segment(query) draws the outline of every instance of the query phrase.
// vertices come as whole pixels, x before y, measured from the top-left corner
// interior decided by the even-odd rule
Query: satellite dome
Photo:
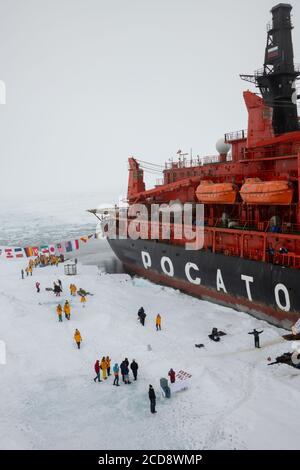
[[[219,139],[216,144],[216,149],[220,155],[225,154],[227,155],[231,148],[231,145],[225,142],[223,137]]]

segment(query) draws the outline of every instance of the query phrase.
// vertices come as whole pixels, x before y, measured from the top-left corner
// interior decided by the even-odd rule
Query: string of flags
[[[44,255],[48,256],[53,255],[57,255],[69,253],[77,250],[83,245],[89,242],[92,238],[97,238],[97,234],[90,234],[76,239],[65,241],[58,243],[46,245],[21,247],[16,247],[0,246],[0,258],[5,259],[14,259],[30,257],[36,257],[40,255]]]

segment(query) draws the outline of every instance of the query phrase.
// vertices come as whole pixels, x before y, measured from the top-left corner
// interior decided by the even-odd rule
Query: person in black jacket
[[[120,365],[120,370],[122,377],[122,381],[125,382],[125,376],[126,368],[126,364],[124,360]]]
[[[253,335],[254,335],[255,348],[260,348],[260,343],[259,336],[262,332],[263,334],[263,330],[261,331],[257,331],[255,328],[253,331],[248,333],[248,334]]]
[[[145,312],[143,307],[141,307],[138,311],[138,318],[140,321],[141,314],[142,316]]]
[[[137,376],[138,366],[137,362],[133,359],[132,363],[131,363],[130,367],[132,371],[134,378],[135,382],[137,380]]]
[[[146,314],[143,307],[141,307],[138,312],[138,317],[140,321],[140,322],[144,327],[145,323]]]
[[[156,413],[155,407],[156,405],[156,397],[155,392],[152,386],[153,385],[149,385],[149,392],[150,408],[151,413]]]

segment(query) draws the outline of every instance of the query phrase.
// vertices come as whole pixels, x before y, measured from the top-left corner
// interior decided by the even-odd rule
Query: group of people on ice
[[[23,280],[25,278],[25,274],[26,272],[26,276],[32,276],[33,270],[34,268],[47,266],[49,265],[54,266],[52,265],[58,266],[59,263],[64,262],[64,256],[62,255],[58,256],[54,255],[49,255],[49,256],[41,254],[34,258],[30,258],[28,264],[25,269],[21,269],[21,276]]]
[[[25,277],[25,272],[26,274],[27,278],[29,275],[32,276],[33,270],[36,266],[37,268],[36,260],[34,260],[31,258],[30,258],[27,266],[26,267],[24,272],[24,269],[22,267],[21,272],[21,276],[23,280]]]
[[[145,322],[146,316],[147,316],[143,307],[141,307],[138,311],[138,319],[142,325],[143,326],[145,326]],[[161,330],[161,315],[159,314],[157,314],[155,321],[156,331]]]
[[[102,371],[102,380],[107,380],[107,377],[111,375],[110,371],[111,369],[111,360],[109,356],[103,356],[101,362],[100,360],[96,360],[94,367],[96,373],[96,377],[94,378],[94,382],[99,381],[97,382],[101,382],[100,372]]]
[[[125,384],[131,384],[129,376],[129,369],[131,369],[135,382],[137,379],[138,367],[138,363],[133,359],[130,365],[127,357],[119,364],[115,363],[112,370],[114,378],[113,385],[115,386],[119,386],[119,376],[122,375],[122,382]],[[96,377],[94,378],[94,382],[100,382],[103,380],[107,380],[107,378],[111,375],[110,371],[111,367],[111,360],[108,355],[107,357],[103,357],[101,361],[97,360],[94,365],[94,369],[96,373]],[[101,379],[101,371],[102,373],[102,380]]]
[[[62,317],[63,311],[65,315],[65,319],[70,320],[71,314],[71,306],[68,300],[66,300],[64,306],[62,307],[61,303],[60,305],[59,303],[56,309],[56,311],[58,316],[59,322],[61,322],[63,321]]]

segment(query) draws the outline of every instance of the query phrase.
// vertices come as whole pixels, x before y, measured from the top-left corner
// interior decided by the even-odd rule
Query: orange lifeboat
[[[208,180],[204,180],[206,181],[202,181],[196,190],[196,196],[199,202],[203,203],[226,204],[234,204],[236,200],[237,194],[237,189],[235,185],[231,183],[214,183]]]
[[[262,204],[271,205],[287,205],[291,204],[293,196],[293,188],[289,182],[285,181],[268,181],[266,182],[262,181],[258,178],[250,178],[245,180],[245,184],[241,187],[240,194],[242,199],[245,203],[249,204],[264,205]]]

